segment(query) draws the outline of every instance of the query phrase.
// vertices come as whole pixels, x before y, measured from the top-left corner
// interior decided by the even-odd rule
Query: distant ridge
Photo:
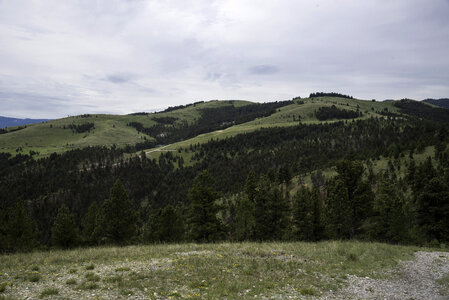
[[[439,99],[426,99],[422,101],[425,102],[438,106],[439,106],[443,108],[449,109],[449,98],[443,98]]]
[[[49,119],[33,119],[25,118],[27,119],[12,118],[0,116],[0,128],[11,127],[15,126],[26,125],[35,123],[39,123],[51,120]]]

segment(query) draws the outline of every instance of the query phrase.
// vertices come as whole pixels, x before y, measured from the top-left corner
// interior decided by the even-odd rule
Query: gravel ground
[[[449,273],[449,253],[445,252],[426,252],[420,251],[415,253],[415,260],[401,263],[398,269],[393,271],[397,278],[388,280],[380,280],[372,279],[367,277],[363,278],[349,275],[349,286],[336,292],[329,292],[318,299],[415,299],[449,299],[449,295],[437,282],[437,280]]]

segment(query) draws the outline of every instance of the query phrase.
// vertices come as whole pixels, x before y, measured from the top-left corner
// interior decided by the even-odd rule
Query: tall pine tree
[[[121,181],[117,179],[110,191],[110,197],[104,201],[98,225],[102,227],[102,234],[106,241],[107,242],[112,242],[118,244],[125,244],[131,241],[136,236],[137,230],[137,212],[133,208],[125,189]]]
[[[212,242],[218,240],[222,234],[222,227],[220,222],[217,217],[219,207],[216,203],[218,195],[214,188],[214,180],[211,176],[208,171],[202,171],[194,180],[193,186],[191,188],[188,193],[188,197],[190,201],[189,237],[198,242]]]
[[[72,214],[67,206],[64,203],[59,209],[52,228],[52,240],[54,245],[58,247],[65,248],[69,248],[74,246],[78,243],[79,239],[78,229],[76,225]]]

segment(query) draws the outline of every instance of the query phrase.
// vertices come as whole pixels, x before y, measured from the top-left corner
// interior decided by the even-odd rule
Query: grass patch
[[[184,244],[113,247],[101,247],[60,251],[23,253],[0,255],[0,269],[7,274],[15,288],[25,290],[28,283],[22,270],[29,270],[31,265],[40,265],[45,278],[36,284],[42,291],[45,287],[43,282],[53,282],[58,291],[68,290],[77,294],[76,298],[86,298],[92,289],[99,298],[111,297],[111,291],[118,298],[130,292],[137,298],[206,298],[210,299],[263,298],[281,298],[289,296],[296,298],[307,296],[319,296],[331,289],[335,291],[347,283],[347,275],[375,278],[383,278],[383,271],[395,267],[399,260],[413,259],[413,252],[420,249],[416,247],[396,246],[378,243],[328,241],[316,243],[293,242],[289,243],[256,243]],[[95,271],[76,272],[86,268],[86,262],[95,265]],[[59,274],[48,270],[64,270],[66,278],[62,281]],[[7,288],[1,295],[14,297],[12,289]],[[75,273],[80,274],[79,278],[69,275]],[[66,295],[72,299],[74,295]]]
[[[86,266],[85,269],[88,270],[94,270],[95,269],[95,265],[94,264],[90,264]]]
[[[0,282],[0,293],[1,293],[5,292],[7,287],[7,283],[6,282],[2,282],[1,284]]]
[[[67,285],[73,285],[77,284],[77,283],[76,279],[72,278],[70,280],[69,278],[66,282]]]
[[[35,265],[34,264],[31,268],[31,270],[36,272],[40,271],[40,270],[39,266]]]
[[[303,295],[307,295],[314,296],[318,294],[315,289],[310,287],[305,287],[307,288],[303,288],[299,289],[299,292]]]
[[[27,280],[31,282],[39,282],[41,280],[42,276],[40,274],[36,273],[32,273],[27,275]]]
[[[100,276],[99,276],[92,272],[89,272],[85,275],[86,281],[95,282],[97,282],[101,280]]]
[[[50,296],[59,294],[59,289],[52,287],[51,288],[47,288],[42,291],[40,295],[40,298],[44,298]]]
[[[89,290],[98,289],[99,287],[99,285],[95,282],[85,282],[81,283],[78,287],[78,289],[83,290]]]
[[[445,295],[449,295],[449,273],[448,273],[443,276],[443,277],[438,280],[437,279],[437,283],[441,286],[440,290],[440,294]]]

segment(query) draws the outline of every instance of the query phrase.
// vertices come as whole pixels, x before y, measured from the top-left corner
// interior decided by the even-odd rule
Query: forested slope
[[[0,160],[1,248],[5,251],[24,250],[38,245],[68,247],[76,245],[93,245],[105,243],[125,244],[130,242],[245,240],[285,240],[360,239],[419,244],[447,242],[448,238],[449,187],[448,137],[447,123],[407,116],[391,103],[367,102],[351,106],[340,101],[361,101],[351,99],[317,98],[285,104],[267,117],[249,121],[270,124],[270,118],[281,122],[289,107],[304,107],[325,101],[327,121],[293,122],[287,126],[261,126],[256,130],[178,147],[176,151],[161,152],[156,160],[142,152],[132,155],[137,146],[119,147],[87,147],[36,159],[20,153],[14,157],[3,153]],[[433,146],[434,152],[424,161],[414,161],[414,153],[421,153],[428,146]],[[356,119],[335,120],[331,114],[342,115],[341,110],[354,111]],[[388,160],[388,169],[376,170],[371,165],[380,157]],[[312,172],[312,184],[301,186],[301,182],[292,182],[292,178],[300,178]],[[331,178],[326,178],[315,171],[333,167],[337,173]],[[227,109],[226,114],[239,115],[243,111],[235,108]],[[287,192],[292,184],[299,185],[296,195]],[[405,176],[398,176],[398,168],[406,168]],[[406,165],[398,162],[398,157],[407,157]],[[217,117],[220,123],[228,122],[225,117]],[[173,122],[166,117],[158,122]],[[124,224],[123,215],[130,217]]]

